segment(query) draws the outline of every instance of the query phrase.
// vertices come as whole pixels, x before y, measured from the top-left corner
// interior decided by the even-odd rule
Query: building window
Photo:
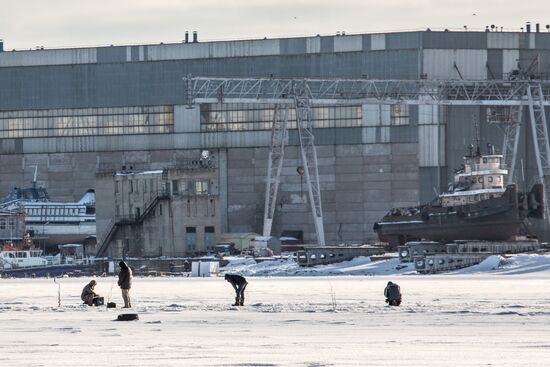
[[[113,135],[151,134],[160,133],[168,133],[173,132],[174,118],[174,106],[141,106],[139,107],[88,108],[76,109],[26,110],[0,112],[0,138],[39,137],[82,136]]]
[[[207,250],[213,250],[216,243],[215,236],[215,227],[211,226],[206,226],[205,229],[204,238],[204,242]]]
[[[188,250],[193,251],[197,250],[196,249],[197,242],[195,241],[197,240],[196,235],[196,227],[186,227],[186,242]]]
[[[0,229],[6,229],[6,220],[4,218],[0,218]]]
[[[172,194],[175,195],[179,195],[179,181],[177,180],[172,180]]]
[[[274,119],[275,109],[275,105],[271,104],[230,104],[201,104],[200,121],[201,119],[201,131],[239,131],[262,130],[270,130]],[[357,127],[362,125],[362,106],[314,106],[311,108],[312,114],[312,123],[314,128]],[[296,115],[294,109],[289,108],[287,118],[289,129],[296,129]]]
[[[206,180],[202,180],[198,181],[195,181],[195,194],[198,195],[205,195],[209,193],[209,182]]]
[[[391,125],[399,126],[400,125],[409,125],[409,105],[401,104],[394,104],[390,106],[390,111]]]

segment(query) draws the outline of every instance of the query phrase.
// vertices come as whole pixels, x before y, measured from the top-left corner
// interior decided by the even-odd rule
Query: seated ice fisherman
[[[99,298],[99,295],[94,292],[94,287],[95,287],[97,283],[95,280],[91,280],[83,289],[82,291],[81,298],[84,303],[90,306],[94,305],[94,299]]]
[[[384,291],[384,296],[386,297],[386,301],[385,302],[389,304],[391,306],[398,306],[401,304],[402,298],[399,285],[396,284],[390,281],[389,281]]]

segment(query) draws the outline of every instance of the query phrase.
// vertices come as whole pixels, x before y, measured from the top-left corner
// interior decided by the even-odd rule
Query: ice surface
[[[0,366],[249,366],[547,366],[550,355],[550,257],[537,255],[518,255],[508,259],[495,270],[482,271],[486,264],[469,273],[428,276],[397,274],[396,261],[370,262],[366,259],[356,259],[347,263],[319,268],[315,276],[269,277],[249,277],[244,308],[233,307],[234,289],[222,278],[136,278],[132,289],[134,310],[97,308],[80,305],[80,290],[91,278],[60,278],[62,307],[57,307],[57,286],[52,279],[0,279]],[[254,269],[248,260],[231,266],[230,271],[244,270],[257,275],[270,268],[282,273],[285,268],[291,273],[300,271],[289,260],[277,264],[261,263]],[[120,306],[122,299],[114,278],[98,278],[96,290],[108,301],[114,301]],[[382,291],[389,280],[397,282],[403,291],[403,305],[396,308],[385,306]],[[117,314],[137,311],[140,321],[115,322]],[[325,274],[360,274],[359,276]]]

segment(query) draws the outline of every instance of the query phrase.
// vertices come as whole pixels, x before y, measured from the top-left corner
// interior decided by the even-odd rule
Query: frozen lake
[[[250,278],[245,306],[238,309],[230,305],[235,298],[231,286],[221,278],[136,278],[133,291],[134,310],[139,313],[140,321],[114,322],[121,309],[91,308],[80,304],[80,291],[90,278],[60,279],[62,307],[57,307],[57,286],[52,279],[0,279],[0,366],[11,366],[266,366],[547,366],[550,359],[550,271],[524,275],[497,275],[493,274],[422,276],[359,276]],[[388,279],[400,284],[404,299],[401,307],[391,308],[385,305],[382,293]],[[98,278],[96,290],[107,299],[115,278]],[[118,287],[114,283],[112,299],[119,307],[122,301]]]

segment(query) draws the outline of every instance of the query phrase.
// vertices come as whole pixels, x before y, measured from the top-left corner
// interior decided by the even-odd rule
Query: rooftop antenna
[[[480,131],[478,122],[474,115],[472,115],[472,119],[474,126],[474,134],[475,132],[474,140],[476,148],[476,155],[481,155],[480,146]]]

